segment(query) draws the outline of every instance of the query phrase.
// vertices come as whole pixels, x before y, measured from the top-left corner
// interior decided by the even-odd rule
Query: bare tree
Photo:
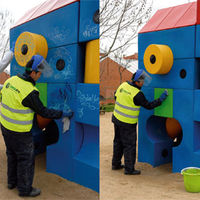
[[[0,10],[0,59],[2,59],[3,58],[5,53],[9,48],[9,30],[14,21],[12,16],[10,12],[6,10]]]
[[[152,10],[152,6],[153,0],[100,0],[100,37],[101,41],[100,46],[100,51],[104,54],[101,56],[101,60],[114,52],[119,52],[118,50],[123,53],[129,48],[133,45],[137,43],[135,39],[137,38],[138,31],[148,20],[150,16]]]
[[[120,77],[120,84],[122,83],[123,77],[123,73],[127,70],[131,71],[133,73],[137,70],[138,66],[138,64],[137,60],[133,61],[134,60],[124,59],[123,51],[124,52],[123,50],[121,53],[121,48],[117,50],[112,53],[113,57],[114,55],[113,59],[119,64],[118,68],[118,72]]]

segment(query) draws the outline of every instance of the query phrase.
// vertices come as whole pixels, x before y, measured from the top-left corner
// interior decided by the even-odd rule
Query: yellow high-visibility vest
[[[136,106],[133,101],[133,98],[141,91],[138,89],[130,85],[126,82],[125,82],[121,84],[117,90],[117,91],[115,95],[116,97],[116,101],[113,115],[120,121],[131,124],[134,124],[138,122],[138,118],[140,110],[140,106]]]
[[[33,90],[38,90],[33,84],[20,78],[17,76],[13,76],[6,81],[1,91],[2,95],[1,115],[0,120],[1,124],[6,128],[13,131],[18,132],[28,132],[31,130],[33,122],[34,115],[34,111],[32,110],[28,107],[23,106],[22,103],[23,99],[29,95]]]

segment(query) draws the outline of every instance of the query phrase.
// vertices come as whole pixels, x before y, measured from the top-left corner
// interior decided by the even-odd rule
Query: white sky
[[[9,10],[12,14],[14,18],[15,22],[19,20],[18,19],[22,17],[27,11],[41,3],[47,1],[45,0],[0,0],[0,9],[5,9]]]
[[[169,7],[179,5],[190,2],[193,2],[197,0],[154,0],[154,5],[152,6],[156,9],[166,8]]]

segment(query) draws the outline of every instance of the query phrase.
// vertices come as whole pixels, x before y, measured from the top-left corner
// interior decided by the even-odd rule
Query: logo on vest
[[[125,93],[131,95],[131,93],[122,88],[120,89],[120,93]]]
[[[9,83],[6,84],[6,89],[10,89],[15,92],[20,93],[20,91],[12,85]]]

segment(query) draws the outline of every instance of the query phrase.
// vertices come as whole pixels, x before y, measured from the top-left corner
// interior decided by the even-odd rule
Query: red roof
[[[155,14],[142,29],[140,32],[140,33],[157,31],[168,29],[176,28],[200,24],[200,14],[198,11],[198,18],[197,15],[197,2],[191,2],[193,3],[189,3],[173,7],[162,9],[157,11]],[[200,7],[200,0],[198,0],[198,4]],[[196,20],[199,19],[198,21]]]
[[[65,6],[71,4],[75,2],[79,1],[81,0],[48,0],[43,3],[42,3],[28,11],[27,13],[16,22],[12,28],[13,28],[29,21],[39,17],[55,10]]]

